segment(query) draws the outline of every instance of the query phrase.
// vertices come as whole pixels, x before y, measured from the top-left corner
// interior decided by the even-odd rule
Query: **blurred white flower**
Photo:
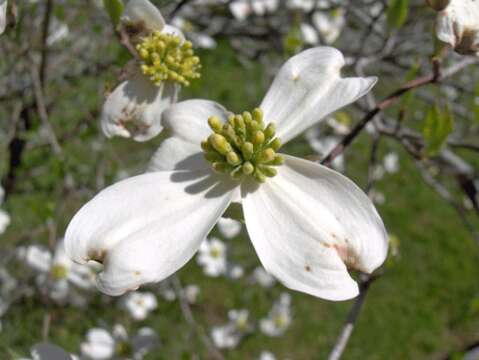
[[[86,266],[75,263],[66,255],[64,248],[64,244],[63,239],[58,242],[54,255],[43,246],[32,245],[18,249],[18,256],[21,260],[25,261],[27,265],[38,272],[37,279],[37,283],[40,289],[47,290],[50,297],[55,300],[60,301],[64,301],[68,297],[71,284],[81,289],[86,290],[94,288],[95,282],[96,269],[98,269],[99,264],[90,263]]]
[[[10,217],[8,213],[2,210],[0,210],[0,235],[4,233],[6,230],[11,221]]]
[[[7,22],[7,20],[6,16],[8,3],[7,0],[0,0],[0,34],[2,34],[5,30]]]
[[[272,352],[268,351],[263,351],[260,353],[260,357],[259,355],[258,360],[276,360],[276,358],[274,354]]]
[[[252,330],[252,326],[249,322],[249,311],[244,309],[240,310],[230,310],[228,313],[229,322],[225,325],[212,327],[211,336],[215,345],[216,346],[221,349],[229,348],[230,349],[237,347],[243,336]]]
[[[111,333],[102,328],[93,328],[88,331],[86,337],[86,341],[82,343],[80,347],[82,356],[88,359],[97,360],[104,360],[112,358],[125,358],[137,360],[141,360],[148,352],[159,345],[158,337],[156,333],[153,329],[146,327],[139,329],[136,335],[130,338],[125,328],[119,324],[115,324]]]
[[[442,41],[449,44],[460,54],[467,55],[479,54],[479,2],[476,0],[451,0],[445,9],[438,13],[436,28],[437,37]]]
[[[340,36],[342,31],[345,24],[345,20],[344,11],[341,7],[337,9],[329,12],[319,11],[314,12],[312,16],[312,20],[313,24],[316,28],[320,34],[325,43],[329,45],[336,41],[339,36]]]
[[[349,133],[350,129],[350,128],[349,124],[344,122],[345,121],[340,121],[335,117],[330,116],[326,120],[326,124],[333,129],[335,134],[340,135],[345,135]]]
[[[322,158],[328,155],[329,152],[339,143],[340,139],[336,137],[332,136],[320,136],[320,127],[314,127],[306,131],[305,135],[306,139],[313,150]],[[344,162],[344,156],[341,154],[333,160],[331,165],[334,169],[338,171],[343,172],[345,167]]]
[[[301,23],[300,28],[302,38],[305,43],[310,45],[314,45],[319,43],[319,39],[317,31],[315,28],[307,23]]]
[[[218,220],[217,225],[218,229],[222,236],[223,236],[228,239],[234,238],[235,237],[239,235],[242,229],[242,224],[238,221],[230,218],[226,218],[222,217]]]
[[[226,276],[230,278],[231,279],[236,280],[240,278],[244,275],[244,268],[241,266],[237,264],[233,264],[229,263],[227,266],[227,269]]]
[[[287,8],[294,10],[300,10],[304,12],[308,12],[312,10],[315,5],[315,0],[287,0],[286,4]]]
[[[283,335],[286,331],[290,325],[292,320],[290,307],[291,303],[291,296],[287,293],[282,293],[279,298],[274,304],[267,318],[260,320],[260,329],[265,335],[273,337],[277,337]]]
[[[383,205],[384,204],[386,200],[385,195],[381,192],[377,190],[374,189],[370,191],[369,196],[374,203],[379,205]]]
[[[172,19],[171,24],[182,31],[183,31],[196,47],[207,49],[212,49],[216,48],[217,44],[216,40],[208,34],[201,32],[196,31],[194,25],[180,16],[176,16]]]
[[[258,16],[264,16],[265,14],[269,14],[274,13],[277,9],[279,4],[279,0],[254,0],[250,3],[252,4],[253,12]]]
[[[114,355],[115,347],[115,341],[113,337],[107,330],[100,328],[92,328],[87,332],[86,337],[86,341],[80,345],[81,355],[89,359],[95,360],[99,360],[110,359]]]
[[[157,308],[157,301],[156,297],[153,293],[149,292],[144,292],[134,291],[136,292],[131,292],[125,295],[125,297],[123,301],[123,305],[133,319],[140,321],[145,319],[149,313]]]
[[[384,156],[383,162],[384,168],[388,173],[395,173],[399,171],[399,158],[398,154],[394,152],[390,152]]]
[[[265,288],[271,288],[276,282],[275,278],[265,270],[262,266],[258,266],[253,272],[252,276],[251,277],[253,282],[256,283]]]
[[[252,8],[250,2],[247,0],[238,0],[230,2],[229,7],[230,10],[233,15],[236,19],[240,21],[244,21],[251,13],[252,12]]]
[[[68,37],[70,33],[69,29],[68,24],[65,23],[60,21],[55,18],[50,22],[50,25],[49,34],[46,41],[48,46],[52,46],[56,43],[68,38]]]
[[[186,299],[188,303],[192,304],[196,303],[198,295],[199,295],[200,291],[199,285],[191,284],[189,285],[185,286],[183,290],[184,290],[184,294]]]
[[[176,300],[176,294],[171,285],[169,280],[164,280],[166,281],[162,281],[159,285],[159,293],[163,299],[169,302],[172,302]]]
[[[226,246],[222,240],[213,237],[209,239],[207,238],[203,241],[199,249],[197,257],[197,263],[202,266],[204,274],[209,276],[216,277],[226,273],[227,269],[226,250]]]

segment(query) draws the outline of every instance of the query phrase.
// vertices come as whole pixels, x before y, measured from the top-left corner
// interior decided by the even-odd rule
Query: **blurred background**
[[[102,0],[8,0],[7,29],[0,37],[0,174],[3,189],[0,204],[0,354],[7,359],[30,357],[38,343],[51,344],[47,351],[65,351],[85,358],[206,359],[327,359],[356,300],[336,303],[289,291],[263,271],[242,223],[224,219],[212,232],[197,256],[172,278],[118,298],[103,295],[92,285],[96,269],[79,267],[68,262],[59,246],[65,229],[73,214],[98,191],[118,180],[142,173],[163,136],[142,143],[120,138],[106,139],[98,123],[105,96],[118,84],[132,55],[120,44]],[[350,132],[380,101],[412,80],[442,72],[444,78],[408,92],[373,119],[331,165],[351,178],[373,199],[390,233],[390,255],[373,279],[354,274],[368,288],[343,359],[461,359],[479,344],[478,192],[479,146],[479,63],[474,57],[458,55],[437,42],[434,29],[436,14],[424,1],[390,1],[210,0],[172,1],[151,1],[159,7],[167,22],[180,28],[194,45],[202,63],[201,78],[181,90],[180,99],[203,98],[217,101],[236,113],[258,106],[279,66],[290,56],[310,46],[331,45],[342,51],[347,61],[343,76],[378,76],[380,80],[370,95],[324,120],[321,125],[285,147],[284,152],[319,161]]]

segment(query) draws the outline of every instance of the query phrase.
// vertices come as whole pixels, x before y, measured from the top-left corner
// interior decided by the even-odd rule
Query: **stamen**
[[[141,71],[146,75],[158,86],[164,81],[174,81],[186,86],[190,86],[190,81],[200,77],[199,71],[201,66],[199,57],[194,55],[191,41],[182,41],[180,37],[170,34],[163,33],[156,31],[142,39],[141,43],[137,45],[137,50],[142,62]]]
[[[268,177],[273,177],[277,175],[275,167],[284,164],[284,158],[276,153],[281,148],[281,140],[275,136],[275,123],[269,123],[266,127],[263,120],[263,113],[261,109],[257,108],[250,112],[245,112],[241,114],[230,115],[226,123],[222,123],[218,117],[212,115],[208,120],[208,124],[213,133],[201,143],[205,159],[212,164],[214,170],[221,173],[226,173],[236,180],[246,176],[250,176],[260,183],[265,182]]]

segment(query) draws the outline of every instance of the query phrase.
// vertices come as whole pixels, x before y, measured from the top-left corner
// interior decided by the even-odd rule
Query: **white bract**
[[[5,30],[7,22],[7,16],[6,18],[7,12],[7,8],[8,4],[7,0],[0,0],[0,34],[2,34]]]
[[[123,301],[123,305],[133,319],[140,321],[146,319],[147,315],[152,311],[156,309],[158,305],[156,297],[153,293],[149,292],[131,292],[125,296]]]
[[[476,0],[451,0],[447,6],[443,10],[438,13],[436,28],[437,37],[442,41],[451,45],[458,53],[466,55],[479,54],[479,2]],[[443,6],[441,3],[440,8]]]
[[[249,311],[244,309],[240,310],[230,310],[228,313],[229,322],[225,325],[212,327],[211,336],[215,345],[216,346],[221,349],[227,348],[231,349],[236,347],[244,336],[253,329],[249,321]]]
[[[217,225],[218,229],[222,236],[223,236],[228,239],[234,238],[240,234],[242,227],[241,223],[238,221],[230,218],[226,218],[222,217],[218,220]]]
[[[126,32],[130,34],[130,39],[137,48],[141,71],[137,71],[130,79],[123,82],[109,95],[103,107],[101,120],[102,130],[107,137],[118,136],[128,138],[132,137],[135,141],[148,141],[162,131],[161,114],[168,106],[175,102],[181,85],[189,85],[189,80],[198,77],[199,59],[193,55],[190,42],[184,40],[184,36],[179,29],[166,24],[159,10],[147,0],[130,0],[125,7],[122,17],[122,24]]]
[[[326,46],[307,50],[291,58],[280,70],[259,108],[251,113],[233,116],[220,105],[207,100],[190,100],[173,105],[162,116],[172,136],[163,142],[152,160],[151,172],[125,180],[108,187],[80,209],[69,225],[66,234],[66,250],[75,261],[82,263],[92,260],[103,262],[104,269],[97,278],[98,289],[108,294],[117,295],[137,288],[144,283],[161,281],[175,272],[192,258],[211,229],[232,202],[241,202],[248,234],[265,269],[289,288],[326,299],[343,300],[358,295],[358,286],[348,273],[348,267],[370,273],[383,263],[387,254],[387,235],[381,219],[368,197],[351,181],[342,175],[322,165],[291,156],[275,154],[281,142],[278,138],[266,141],[271,136],[279,136],[284,143],[291,140],[332,112],[356,100],[368,92],[376,82],[376,78],[341,78],[340,71],[345,59],[338,50]],[[254,138],[244,143],[241,152],[235,152],[224,136],[212,131],[208,124],[220,131],[233,128],[231,123],[235,118],[242,127],[248,125],[247,135]],[[228,151],[227,162],[209,162],[213,158],[223,157],[210,151],[212,146]],[[200,144],[207,149],[206,160]],[[251,131],[262,126],[264,131]]]
[[[291,296],[286,293],[282,293],[279,298],[274,304],[271,310],[266,318],[260,321],[260,329],[264,334],[268,336],[275,337],[282,336],[286,331],[290,325],[292,320],[290,307],[291,303]]]
[[[223,241],[216,238],[212,238],[210,239],[206,239],[201,243],[198,254],[197,259],[198,264],[202,266],[204,274],[209,276],[216,277],[226,273],[227,268],[226,251],[226,246]]]

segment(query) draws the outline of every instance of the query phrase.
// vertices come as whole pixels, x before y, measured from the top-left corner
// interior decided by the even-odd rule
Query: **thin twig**
[[[224,357],[214,345],[209,338],[202,327],[196,323],[192,312],[187,300],[179,279],[176,275],[171,276],[172,284],[179,299],[180,303],[181,310],[185,319],[187,322],[197,334],[202,342],[208,350],[212,358],[218,360],[224,360]]]
[[[410,91],[426,85],[434,83],[453,75],[464,68],[472,64],[478,63],[479,59],[473,58],[468,58],[444,70],[441,74],[436,67],[433,74],[428,75],[418,78],[407,83],[389,95],[383,100],[373,109],[367,113],[353,129],[342,140],[321,162],[323,164],[330,165],[332,161],[344,151],[346,147],[350,145],[372,119],[381,112],[395,103],[403,95]]]
[[[348,314],[347,319],[344,325],[340,335],[337,340],[328,358],[330,360],[339,360],[343,353],[349,340],[355,325],[357,319],[361,311],[362,307],[370,286],[373,281],[377,279],[377,276],[365,275],[359,286],[360,292],[358,296],[355,300],[353,306]]]
[[[35,100],[36,105],[38,114],[47,132],[48,139],[53,151],[57,155],[62,155],[63,151],[57,139],[52,126],[49,120],[42,88],[41,81],[39,74],[36,70],[33,62],[30,67],[30,72],[32,81]]]

